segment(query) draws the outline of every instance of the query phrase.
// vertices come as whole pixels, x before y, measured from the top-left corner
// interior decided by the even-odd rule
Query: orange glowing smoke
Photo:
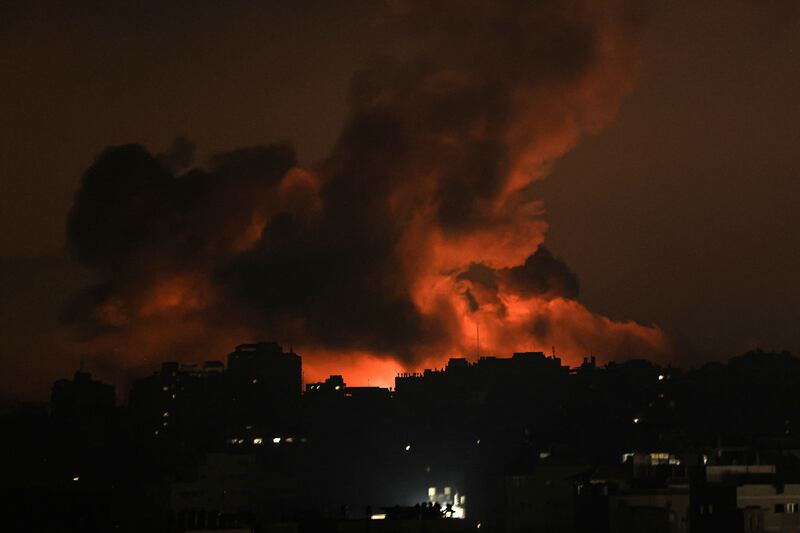
[[[477,357],[476,336],[480,330],[480,353],[500,355],[555,347],[568,364],[591,352],[605,357],[660,356],[670,351],[668,340],[658,327],[616,322],[590,311],[577,301],[577,281],[564,263],[546,253],[544,209],[532,186],[586,134],[599,132],[616,114],[620,98],[631,90],[636,61],[637,3],[622,0],[518,3],[469,0],[430,2],[405,0],[391,4],[403,23],[429,34],[431,47],[445,62],[381,63],[356,75],[353,85],[352,113],[331,156],[312,169],[298,168],[292,148],[282,145],[246,148],[214,157],[207,165],[176,176],[141,147],[120,147],[104,153],[86,173],[67,228],[78,259],[102,278],[73,309],[74,320],[83,326],[77,348],[127,361],[179,359],[220,359],[238,343],[259,340],[289,341],[304,358],[305,380],[318,381],[330,374],[343,374],[349,385],[391,385],[395,373],[443,365],[450,356]]]

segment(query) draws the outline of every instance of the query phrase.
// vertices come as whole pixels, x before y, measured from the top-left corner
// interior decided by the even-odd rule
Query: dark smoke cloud
[[[479,286],[485,291],[496,294],[503,290],[525,297],[534,297],[549,300],[558,297],[577,301],[579,293],[579,282],[577,277],[562,260],[555,257],[544,245],[540,245],[534,254],[530,255],[523,264],[509,268],[495,269],[482,263],[471,263],[469,268],[456,276],[456,280],[471,282],[474,287]],[[470,301],[470,306],[476,311],[478,306],[471,291],[464,294]]]
[[[68,238],[79,262],[99,273],[101,283],[86,290],[66,312],[69,321],[83,326],[101,346],[136,352],[185,353],[236,342],[235,336],[274,338],[325,351],[354,351],[397,358],[410,367],[473,343],[464,333],[480,323],[488,348],[509,352],[519,344],[560,342],[576,351],[586,345],[644,352],[665,350],[661,331],[633,324],[618,324],[592,314],[578,303],[578,280],[568,267],[541,245],[546,228],[540,203],[531,194],[531,183],[546,176],[551,163],[576,144],[583,133],[597,130],[614,117],[620,96],[630,89],[638,19],[636,2],[510,2],[398,2],[391,5],[400,23],[412,28],[432,52],[411,63],[384,60],[355,75],[351,93],[352,113],[332,154],[313,169],[298,169],[293,150],[285,145],[256,146],[216,155],[203,167],[192,168],[194,145],[180,138],[166,155],[153,155],[137,144],[107,149],[85,173],[68,221]]]
[[[503,270],[501,274],[511,291],[526,296],[536,295],[547,298],[560,297],[574,300],[578,298],[579,292],[579,282],[577,277],[563,261],[553,256],[551,252],[543,246],[539,246],[535,253],[527,258],[524,264]]]

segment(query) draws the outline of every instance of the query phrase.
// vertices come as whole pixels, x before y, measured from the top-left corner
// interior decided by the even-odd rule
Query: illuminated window
[[[410,443],[409,445],[408,443],[405,447],[406,452],[407,451],[410,451],[411,447]]]
[[[75,476],[71,479],[75,482],[79,481],[80,479],[80,477],[79,476]]]
[[[258,445],[262,444],[263,440],[262,438],[257,437],[253,439],[253,444]]]
[[[786,512],[789,513],[797,513],[798,511],[798,505],[799,504],[791,502],[793,503],[787,503],[786,506]]]
[[[279,437],[274,437],[272,440],[273,443],[276,444],[280,443],[281,442],[281,438]]]

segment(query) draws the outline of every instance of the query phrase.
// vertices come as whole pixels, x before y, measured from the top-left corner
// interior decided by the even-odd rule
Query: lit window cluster
[[[264,438],[259,436],[251,438],[235,437],[226,440],[230,444],[234,444],[241,445],[247,443],[251,443],[254,445],[261,445],[266,442]],[[286,437],[275,436],[271,440],[273,444],[277,444],[284,443],[291,444],[297,441],[305,443],[308,439],[306,437],[298,438],[290,436]]]
[[[789,502],[784,504],[782,503],[778,503],[774,505],[774,513],[784,513],[795,514],[800,512],[800,508],[797,503],[793,502]]]
[[[650,464],[653,465],[662,465],[666,464],[674,466],[678,466],[681,465],[681,461],[676,455],[665,452],[653,452],[648,454],[644,453],[639,455],[649,456]],[[622,454],[622,462],[623,464],[633,460],[636,454],[633,452],[627,452]]]

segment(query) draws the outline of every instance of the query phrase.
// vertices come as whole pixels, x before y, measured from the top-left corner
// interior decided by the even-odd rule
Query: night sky
[[[570,364],[592,351],[603,360],[641,357],[688,366],[758,348],[800,351],[800,213],[800,155],[800,8],[795,1],[663,2],[646,11],[636,2],[505,2],[489,8],[481,2],[309,2],[157,2],[134,5],[99,2],[4,2],[0,7],[0,342],[4,397],[42,397],[54,379],[70,374],[81,362],[106,379],[122,381],[166,359],[222,358],[236,343],[262,339],[292,344],[303,356],[307,379],[343,372],[352,384],[388,384],[395,370],[440,364],[456,352],[475,357],[474,329],[481,327],[482,353],[554,348]]]

